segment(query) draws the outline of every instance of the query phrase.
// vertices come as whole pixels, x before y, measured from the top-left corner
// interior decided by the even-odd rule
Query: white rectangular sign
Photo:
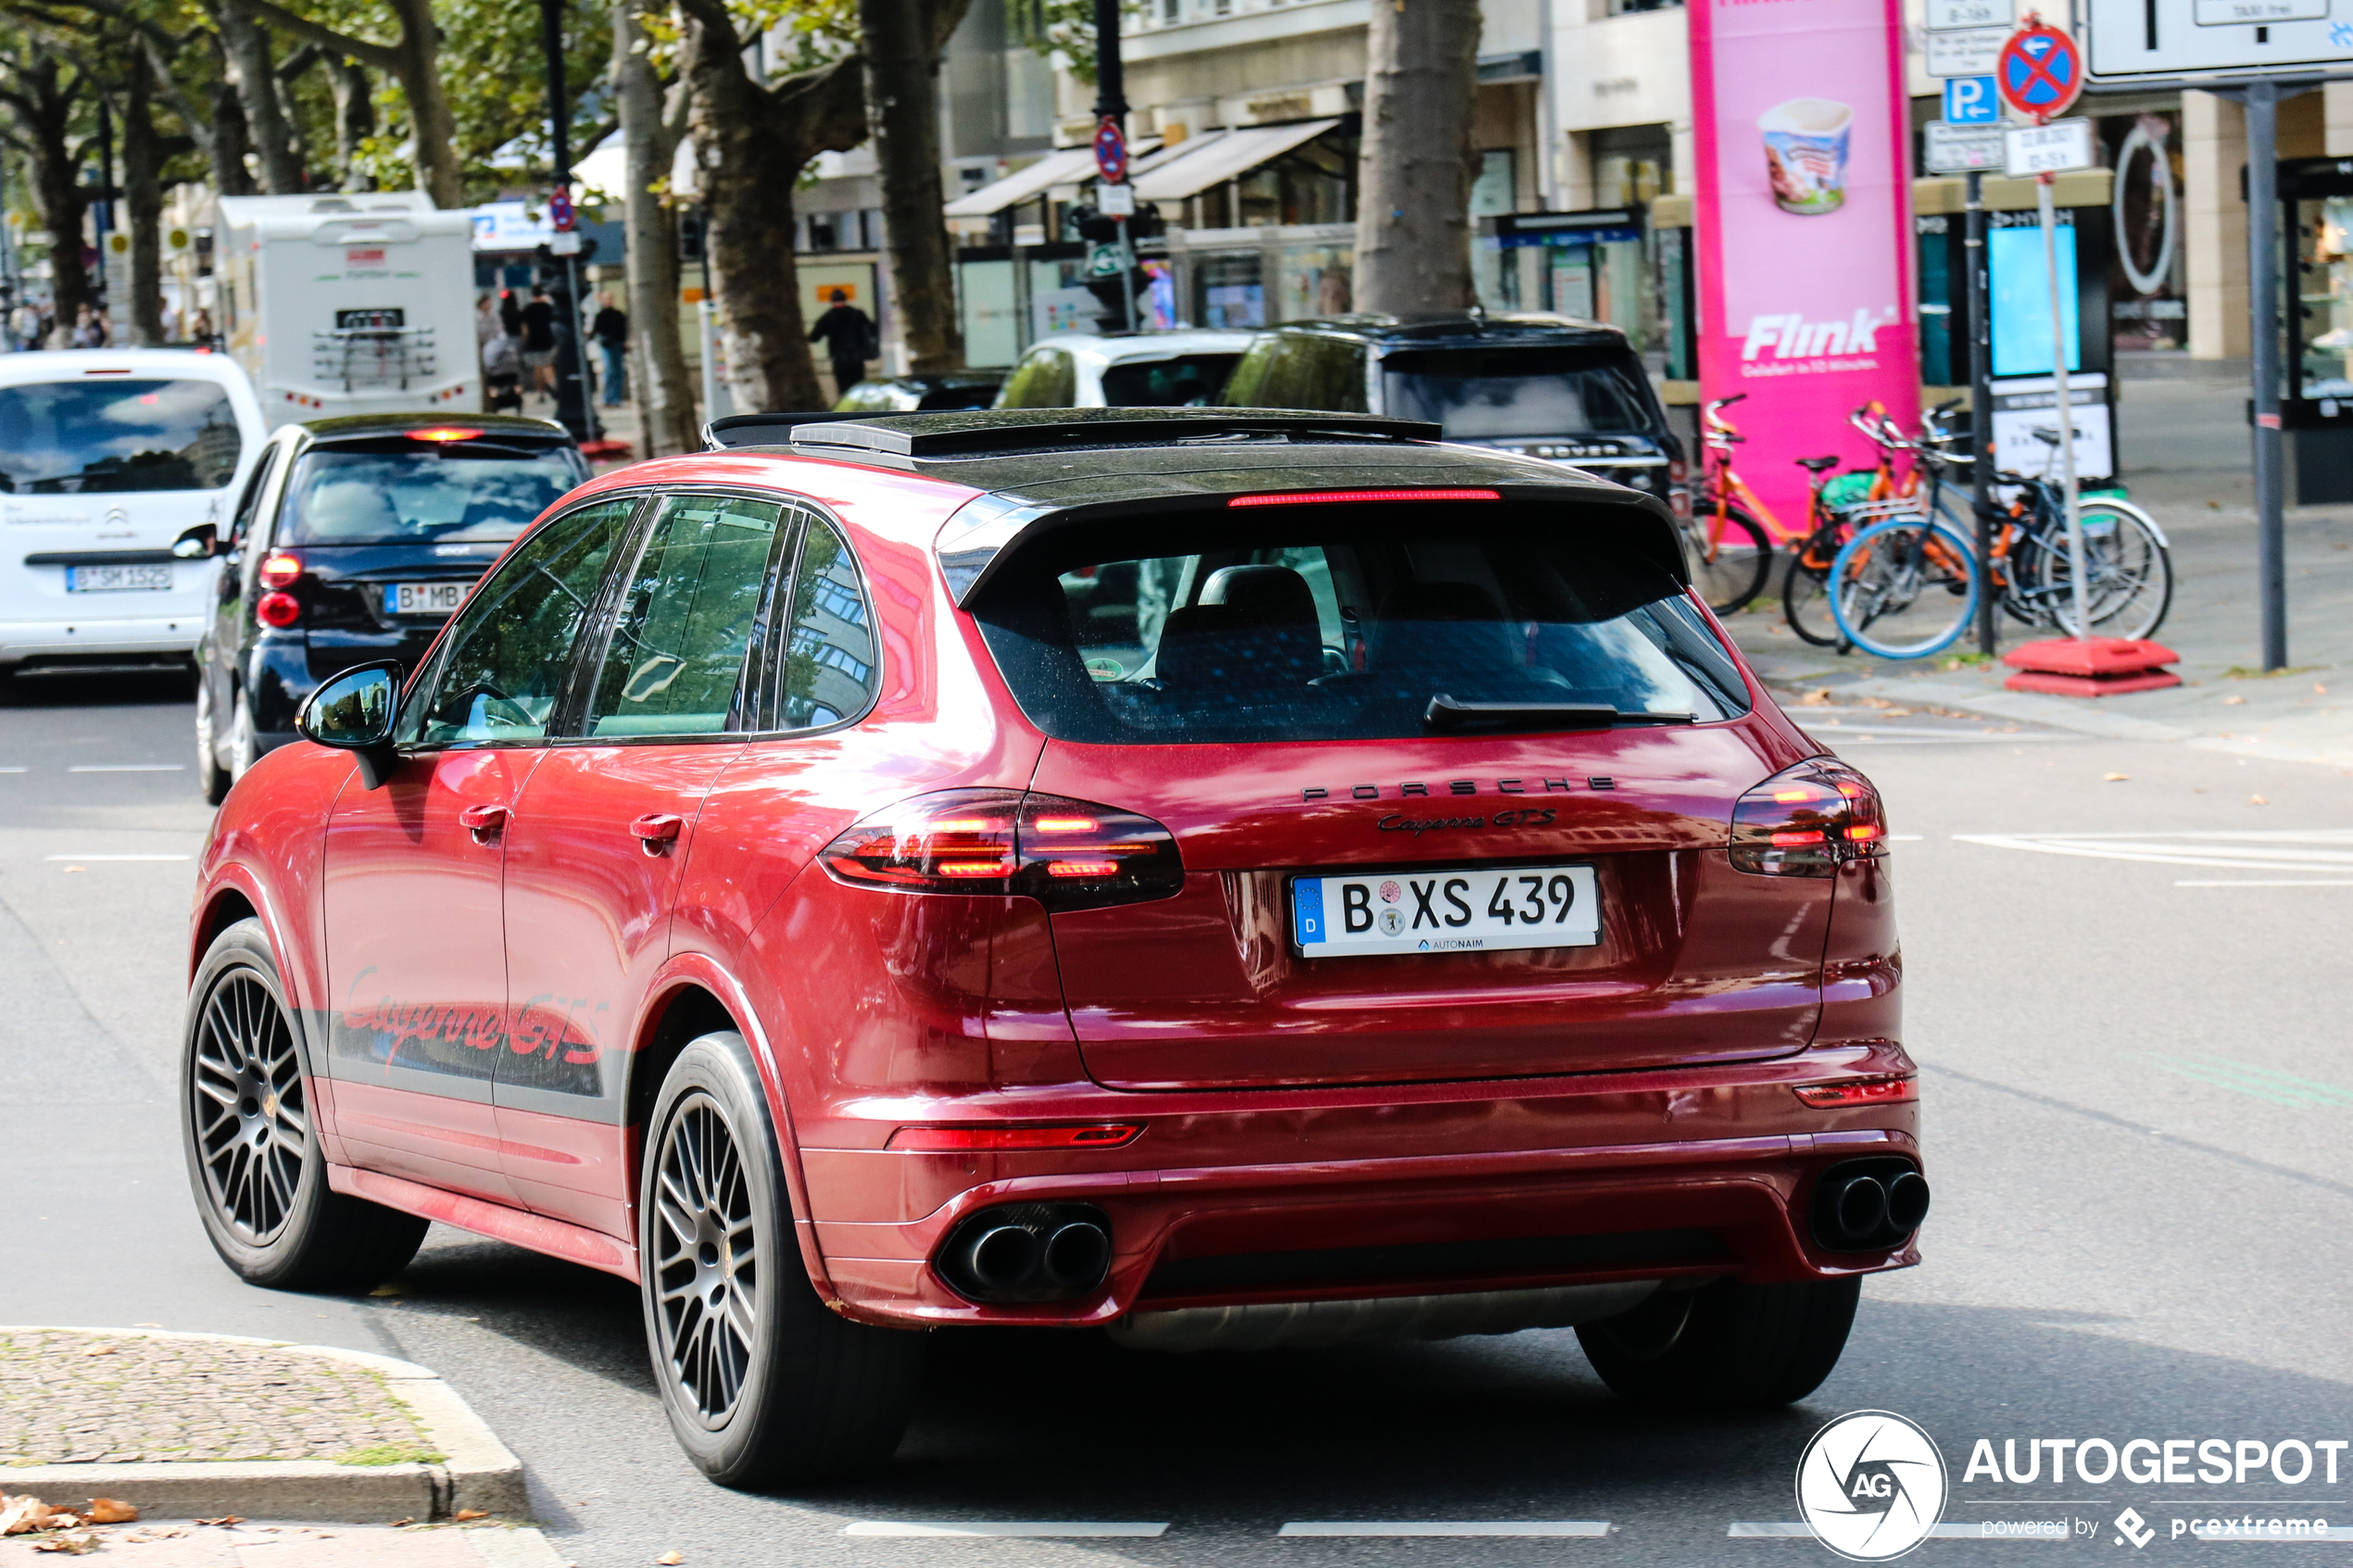
[[[1998,170],[2005,167],[2004,128],[1997,124],[1957,124],[1934,119],[1924,124],[1924,163],[1930,172],[1942,174]]]
[[[1932,78],[1990,76],[1994,73],[2001,47],[2013,31],[2007,23],[1949,31],[1929,31],[1925,36],[1927,74]]]
[[[2353,20],[2329,19],[2327,0],[2080,0],[2088,74],[2094,84],[2196,81],[2202,78],[2243,79],[2266,75],[2353,74]]]
[[[1926,26],[1931,31],[1954,31],[1995,26],[2009,28],[2014,20],[2013,0],[1926,0]]]
[[[2092,121],[2085,118],[2056,120],[2041,126],[2008,127],[2005,133],[2005,172],[2012,177],[2087,169],[2097,166]]]

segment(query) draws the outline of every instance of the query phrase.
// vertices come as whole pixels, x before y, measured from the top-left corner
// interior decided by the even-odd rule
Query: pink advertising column
[[[1736,457],[1743,478],[1772,507],[1786,536],[1804,528],[1806,483],[1793,458],[1838,453],[1849,467],[1875,460],[1876,449],[1846,423],[1850,411],[1876,400],[1908,432],[1918,425],[1919,375],[1907,177],[1908,136],[1900,0],[1691,0],[1690,18],[1695,134],[1701,390],[1704,399],[1748,394],[1727,416],[1748,439]]]

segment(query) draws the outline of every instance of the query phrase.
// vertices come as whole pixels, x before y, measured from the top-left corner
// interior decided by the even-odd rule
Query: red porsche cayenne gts
[[[403,1267],[434,1220],[639,1281],[652,1360],[676,1436],[707,1474],[732,1486],[809,1479],[887,1458],[916,1397],[923,1329],[1005,1323],[1099,1329],[1142,1352],[1575,1327],[1608,1386],[1638,1400],[1759,1405],[1811,1392],[1840,1356],[1864,1273],[1910,1264],[1926,1205],[1880,797],[1777,709],[1690,590],[1670,515],[1656,499],[1539,461],[1436,443],[1434,427],[1359,417],[1203,408],[884,416],[777,428],[774,444],[635,465],[572,492],[517,541],[470,596],[403,690],[387,664],[338,675],[229,796],[202,856],[182,1095],[192,1185],[213,1244],[245,1279],[283,1288],[366,1289]]]

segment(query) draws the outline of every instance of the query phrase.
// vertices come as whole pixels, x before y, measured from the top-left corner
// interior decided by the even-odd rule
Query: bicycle
[[[1878,403],[1853,411],[1848,422],[1880,447],[1880,458],[1874,468],[1853,470],[1825,482],[1819,474],[1834,464],[1835,458],[1798,459],[1815,477],[1809,500],[1809,529],[1797,545],[1782,586],[1783,613],[1793,633],[1806,642],[1843,651],[1851,645],[1838,628],[1829,604],[1828,585],[1836,555],[1860,528],[1881,519],[1909,514],[1918,481],[1917,470],[1899,483],[1894,471],[1894,454],[1912,449]],[[1958,406],[1957,399],[1931,412],[1930,420],[1936,420]]]
[[[1720,414],[1721,409],[1746,397],[1744,394],[1708,402],[1703,412],[1703,438],[1708,460],[1702,498],[1678,524],[1683,533],[1687,558],[1692,563],[1694,583],[1713,612],[1728,616],[1744,608],[1763,591],[1770,575],[1773,549],[1770,536],[1751,513],[1731,505],[1735,492],[1750,506],[1769,514],[1731,468],[1731,445],[1744,439]]]
[[[1891,519],[1860,532],[1842,549],[1831,570],[1831,611],[1843,633],[1863,650],[1890,659],[1928,657],[1957,641],[1975,616],[1979,590],[1973,529],[1961,526],[1943,499],[1944,470],[1969,459],[1919,443],[1930,471],[1930,504],[1908,517]],[[1996,475],[2007,501],[1994,535],[1987,573],[2005,612],[2024,623],[2076,635],[2073,566],[2062,487],[2047,480],[2007,471]],[[2095,495],[2078,502],[2088,577],[2086,601],[2093,634],[2137,639],[2153,634],[2170,608],[2172,583],[2169,546],[2155,521],[2127,499]],[[2034,436],[2054,448],[2060,438],[2056,430],[2035,430]]]

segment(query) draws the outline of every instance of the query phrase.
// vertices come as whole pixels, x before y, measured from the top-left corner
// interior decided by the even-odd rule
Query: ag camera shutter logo
[[[1828,1549],[1853,1562],[1881,1562],[1902,1556],[1930,1536],[1947,1499],[1948,1476],[1939,1450],[1925,1430],[1903,1416],[1885,1411],[1865,1411],[1843,1415],[1818,1431],[1802,1456],[1796,1475],[1796,1499],[1800,1515]]]

